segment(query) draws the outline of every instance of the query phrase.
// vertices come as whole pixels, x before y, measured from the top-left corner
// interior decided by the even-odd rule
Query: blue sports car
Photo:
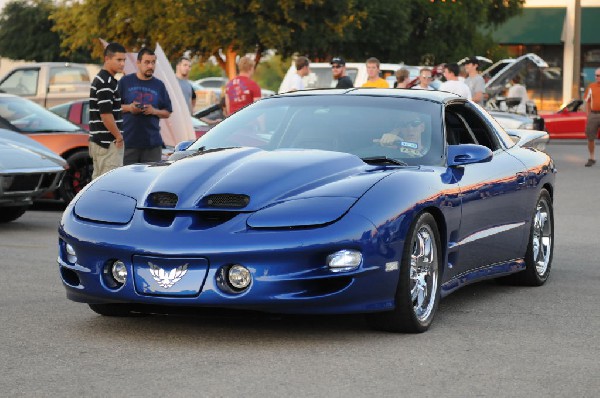
[[[247,309],[283,313],[365,313],[375,329],[421,333],[431,326],[440,298],[467,284],[500,276],[504,281],[535,286],[544,285],[550,273],[553,249],[553,198],[556,169],[549,155],[533,147],[548,134],[527,130],[506,132],[483,108],[454,94],[419,90],[353,89],[302,91],[263,99],[230,116],[193,144],[183,143],[169,162],[131,165],[108,172],[85,187],[66,208],[59,227],[59,271],[69,299],[87,304],[101,315],[122,316],[179,307],[209,307]]]

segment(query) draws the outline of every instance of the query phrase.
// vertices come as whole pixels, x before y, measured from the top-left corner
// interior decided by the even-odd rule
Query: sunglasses
[[[341,65],[332,65],[331,68],[334,69],[338,69],[344,67]]]

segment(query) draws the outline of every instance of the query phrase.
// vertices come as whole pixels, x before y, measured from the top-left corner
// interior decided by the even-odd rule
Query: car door
[[[525,249],[523,242],[526,222],[528,216],[525,207],[521,208],[520,203],[525,203],[526,193],[526,179],[525,166],[514,157],[510,155],[492,128],[470,103],[461,103],[447,106],[445,112],[446,128],[449,141],[456,144],[477,144],[486,146],[492,150],[493,158],[488,162],[464,165],[455,170],[461,197],[461,223],[455,238],[453,250],[449,251],[450,273],[455,276],[470,270],[522,257]]]

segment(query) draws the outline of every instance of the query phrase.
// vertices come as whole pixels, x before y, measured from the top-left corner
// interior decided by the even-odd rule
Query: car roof
[[[456,100],[467,100],[455,94],[443,91],[433,90],[414,90],[410,89],[378,88],[366,88],[334,89],[324,88],[322,89],[315,89],[295,91],[277,95],[280,96],[295,96],[318,95],[350,95],[373,96],[402,97],[406,98],[423,99],[441,103]]]

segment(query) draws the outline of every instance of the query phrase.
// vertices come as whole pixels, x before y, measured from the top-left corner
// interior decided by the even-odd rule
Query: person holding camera
[[[172,105],[165,84],[159,79],[153,76],[156,65],[156,55],[151,49],[143,48],[137,55],[137,72],[122,77],[119,83],[119,90],[123,104],[123,125],[125,145],[123,164],[127,165],[136,163],[157,162],[161,161],[163,143],[160,133],[159,122],[161,118],[169,118],[172,112]]]

